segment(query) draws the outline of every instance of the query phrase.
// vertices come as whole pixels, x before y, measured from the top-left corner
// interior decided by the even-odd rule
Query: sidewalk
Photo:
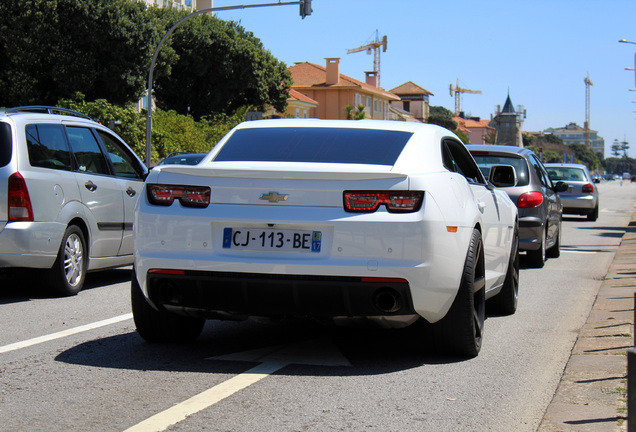
[[[636,290],[636,213],[635,211],[618,248],[615,257],[599,290],[596,300],[585,324],[582,328],[555,395],[537,431],[541,432],[590,431],[627,431],[627,350],[634,345],[633,329],[634,317],[634,294]]]

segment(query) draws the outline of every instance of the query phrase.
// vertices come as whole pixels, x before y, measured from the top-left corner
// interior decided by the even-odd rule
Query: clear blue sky
[[[482,94],[464,94],[461,101],[462,110],[471,115],[489,119],[498,104],[503,106],[509,91],[514,106],[522,105],[528,111],[523,130],[538,131],[551,127],[562,127],[573,121],[582,127],[585,119],[585,77],[588,73],[592,82],[590,127],[605,139],[605,157],[611,156],[610,148],[615,138],[630,142],[629,156],[636,158],[636,92],[635,73],[624,68],[634,67],[636,46],[617,42],[622,38],[636,42],[636,0],[537,0],[529,1],[507,0],[462,0],[441,2],[426,0],[312,0],[312,16],[300,19],[298,5],[269,7],[217,12],[219,18],[238,22],[247,30],[252,32],[275,57],[289,65],[305,61],[325,65],[325,57],[340,57],[341,72],[364,82],[365,72],[373,70],[373,56],[362,52],[347,55],[347,50],[374,41],[377,29],[380,37],[387,34],[388,48],[381,56],[381,86],[388,90],[410,80],[433,93],[429,103],[454,110],[454,98],[449,95],[449,85],[459,79],[460,87],[482,91]],[[214,0],[214,7],[269,3],[276,0]]]

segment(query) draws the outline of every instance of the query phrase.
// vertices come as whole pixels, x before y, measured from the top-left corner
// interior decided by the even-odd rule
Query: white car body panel
[[[483,233],[486,264],[486,293],[493,296],[501,288],[507,271],[516,221],[516,208],[505,193],[482,184],[469,184],[464,176],[444,169],[440,149],[442,139],[458,139],[449,132],[436,126],[384,121],[351,122],[305,120],[244,122],[231,132],[196,166],[159,166],[150,172],[145,184],[167,184],[211,187],[210,205],[205,209],[184,207],[178,201],[167,207],[150,204],[146,193],[139,199],[134,222],[134,251],[137,280],[144,294],[148,296],[147,273],[152,269],[164,269],[251,274],[400,278],[407,280],[414,311],[432,324],[444,317],[452,304],[460,284],[469,242],[474,229],[478,226]],[[245,162],[215,162],[214,158],[235,130],[247,128],[292,127],[340,127],[370,129],[402,130],[415,133],[393,166],[332,163]],[[311,253],[223,248],[225,228],[321,231],[322,235],[321,252]],[[412,213],[391,213],[382,208],[372,213],[349,213],[343,207],[344,190],[424,191],[424,201],[420,210]],[[271,203],[261,197],[270,193],[287,195],[287,199]],[[394,320],[408,322],[408,318],[396,316]]]

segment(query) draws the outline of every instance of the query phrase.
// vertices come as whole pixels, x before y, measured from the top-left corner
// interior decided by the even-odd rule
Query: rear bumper
[[[54,222],[12,222],[6,224],[0,232],[0,268],[18,267],[31,268],[50,268],[55,261],[65,226]]]
[[[544,237],[544,224],[542,218],[531,216],[529,217],[520,217],[519,222],[519,249],[523,251],[534,250],[538,250],[540,247]]]
[[[173,274],[163,271],[156,273],[152,271],[147,273],[148,297],[156,307],[184,314],[209,318],[241,318],[249,316],[344,317],[361,317],[415,315],[408,282],[402,279],[374,279],[355,277],[342,277],[295,275],[280,275],[201,271],[188,271]]]
[[[567,197],[560,197],[563,205],[563,212],[569,214],[587,214],[592,212],[597,205],[597,200],[592,194],[587,196],[569,198]]]

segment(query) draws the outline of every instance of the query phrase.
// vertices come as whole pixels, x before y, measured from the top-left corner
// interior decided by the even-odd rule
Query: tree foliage
[[[454,115],[453,112],[441,106],[430,106],[429,116],[427,122],[431,124],[435,124],[446,128],[453,131],[457,130],[457,123],[453,119]]]
[[[198,119],[204,116],[217,113],[234,114],[239,108],[250,105],[262,109],[269,104],[281,113],[286,109],[288,92],[291,87],[291,75],[286,66],[265,49],[259,39],[235,22],[224,21],[212,16],[199,15],[189,19],[179,26],[170,37],[172,47],[179,59],[171,67],[171,74],[158,77],[155,81],[155,94],[159,107],[166,109],[173,109],[182,114],[189,114]],[[152,13],[157,15],[162,23],[171,26],[188,13],[171,9],[164,9],[153,8]]]
[[[172,111],[165,111],[157,109],[153,114],[152,147],[152,161],[157,162],[171,153],[178,151],[191,152],[207,152],[212,149],[223,136],[235,125],[245,120],[245,113],[246,109],[240,110],[232,116],[222,114],[210,119],[194,120],[192,116],[185,116]],[[123,107],[116,106],[102,99],[91,102],[87,102],[82,94],[77,93],[72,99],[63,99],[57,102],[57,106],[68,108],[82,113],[107,126],[114,120],[122,123],[113,129],[133,150],[144,162],[146,155],[146,137],[145,114],[137,112],[133,104]]]
[[[150,57],[160,38],[159,29],[145,12],[145,6],[142,2],[126,0],[1,0],[0,9],[0,105],[9,106],[36,104],[53,105],[59,98],[69,98],[79,90],[89,99],[107,99],[114,104],[123,104],[139,97],[144,90]]]

